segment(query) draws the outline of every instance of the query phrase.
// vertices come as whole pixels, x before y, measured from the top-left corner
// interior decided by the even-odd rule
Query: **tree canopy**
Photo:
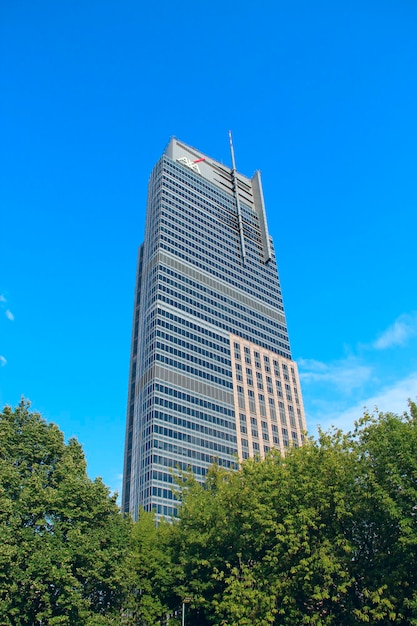
[[[213,465],[202,485],[191,474],[183,476],[179,486],[181,498],[178,519],[156,523],[153,514],[141,511],[136,524],[121,515],[114,498],[100,480],[88,479],[83,451],[75,439],[65,443],[62,433],[23,402],[14,410],[7,406],[0,417],[0,623],[9,626],[91,625],[122,624],[133,626],[180,625],[182,602],[187,599],[186,626],[337,626],[384,625],[417,626],[417,406],[410,402],[410,411],[402,416],[386,413],[363,416],[349,434],[335,429],[308,440],[303,447],[290,449],[284,458],[273,450],[265,460],[247,459],[236,472]]]
[[[131,539],[131,522],[122,517],[115,501],[100,479],[92,481],[86,476],[86,464],[80,444],[73,438],[66,445],[63,435],[55,424],[48,423],[38,414],[30,411],[27,403],[22,401],[15,410],[6,406],[0,416],[0,623],[6,626],[48,625],[109,624],[120,612],[127,589],[125,561]]]
[[[213,466],[203,486],[190,476],[183,489],[179,523],[173,526],[174,560],[182,567],[182,579],[178,585],[178,594],[192,598],[186,624],[225,624],[290,626],[297,624],[352,626],[359,624],[417,624],[417,410],[415,404],[410,404],[410,413],[400,417],[392,414],[367,415],[359,421],[352,433],[344,434],[338,430],[322,433],[317,441],[310,439],[304,447],[290,450],[284,458],[273,451],[266,460],[246,460],[237,473]]]

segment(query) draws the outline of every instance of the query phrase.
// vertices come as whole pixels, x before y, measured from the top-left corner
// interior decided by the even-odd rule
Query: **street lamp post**
[[[182,626],[185,626],[185,605],[189,603],[191,599],[192,598],[186,597],[183,599],[182,606]]]

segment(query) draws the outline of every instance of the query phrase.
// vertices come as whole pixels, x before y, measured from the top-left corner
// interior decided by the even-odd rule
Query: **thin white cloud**
[[[317,372],[323,372],[327,371],[329,366],[326,364],[317,360],[311,359],[306,359],[300,358],[297,362],[300,367],[306,369],[304,370],[309,370]]]
[[[415,351],[411,342],[417,337],[417,310],[411,313],[400,315],[373,343],[357,345],[355,352],[347,357],[327,363],[306,359],[299,361],[300,378],[303,384],[308,426],[313,435],[317,423],[325,430],[333,425],[344,430],[351,430],[354,426],[354,422],[362,416],[365,410],[372,412],[377,408],[384,412],[402,413],[407,407],[408,397],[416,401],[417,393],[417,373]],[[383,350],[401,345],[401,360],[398,364],[390,353],[382,354]]]
[[[400,346],[405,344],[409,339],[417,334],[417,311],[410,314],[404,314],[397,318],[394,323],[383,332],[378,339],[374,342],[373,347],[376,349],[381,350],[389,348],[393,346]]]
[[[325,430],[331,426],[335,426],[345,431],[351,430],[354,426],[354,422],[364,415],[364,411],[373,412],[376,408],[384,413],[391,412],[401,414],[407,409],[407,401],[410,399],[415,401],[417,396],[417,370],[405,378],[398,381],[393,385],[384,388],[374,395],[367,398],[363,401],[339,413],[328,414],[320,420],[316,420],[322,427]]]
[[[4,295],[2,294],[0,294],[0,303],[5,303],[7,301]]]
[[[6,317],[10,320],[12,321],[14,320],[14,316],[12,312],[11,312],[8,308],[5,312]]]
[[[0,367],[6,366],[7,362],[6,358],[2,355],[0,355]]]
[[[303,383],[326,383],[336,387],[346,393],[361,386],[372,378],[373,368],[360,362],[356,357],[352,356],[329,364],[310,359],[300,359],[298,363],[300,367],[300,377]]]

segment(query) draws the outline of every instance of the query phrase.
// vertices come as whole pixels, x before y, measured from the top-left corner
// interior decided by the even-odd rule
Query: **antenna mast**
[[[242,259],[244,263],[246,255],[244,239],[243,224],[240,205],[238,184],[237,179],[235,157],[233,144],[232,133],[229,129],[229,139],[231,156],[232,164],[232,179],[234,195],[236,203],[238,222],[239,233]]]

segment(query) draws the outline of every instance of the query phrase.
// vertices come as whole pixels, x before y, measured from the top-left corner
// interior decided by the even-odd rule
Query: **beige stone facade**
[[[270,449],[275,448],[284,453],[288,447],[301,445],[305,436],[306,424],[298,372],[296,363],[258,345],[231,334],[230,339],[234,394],[238,456],[240,460],[254,456],[264,458]]]

